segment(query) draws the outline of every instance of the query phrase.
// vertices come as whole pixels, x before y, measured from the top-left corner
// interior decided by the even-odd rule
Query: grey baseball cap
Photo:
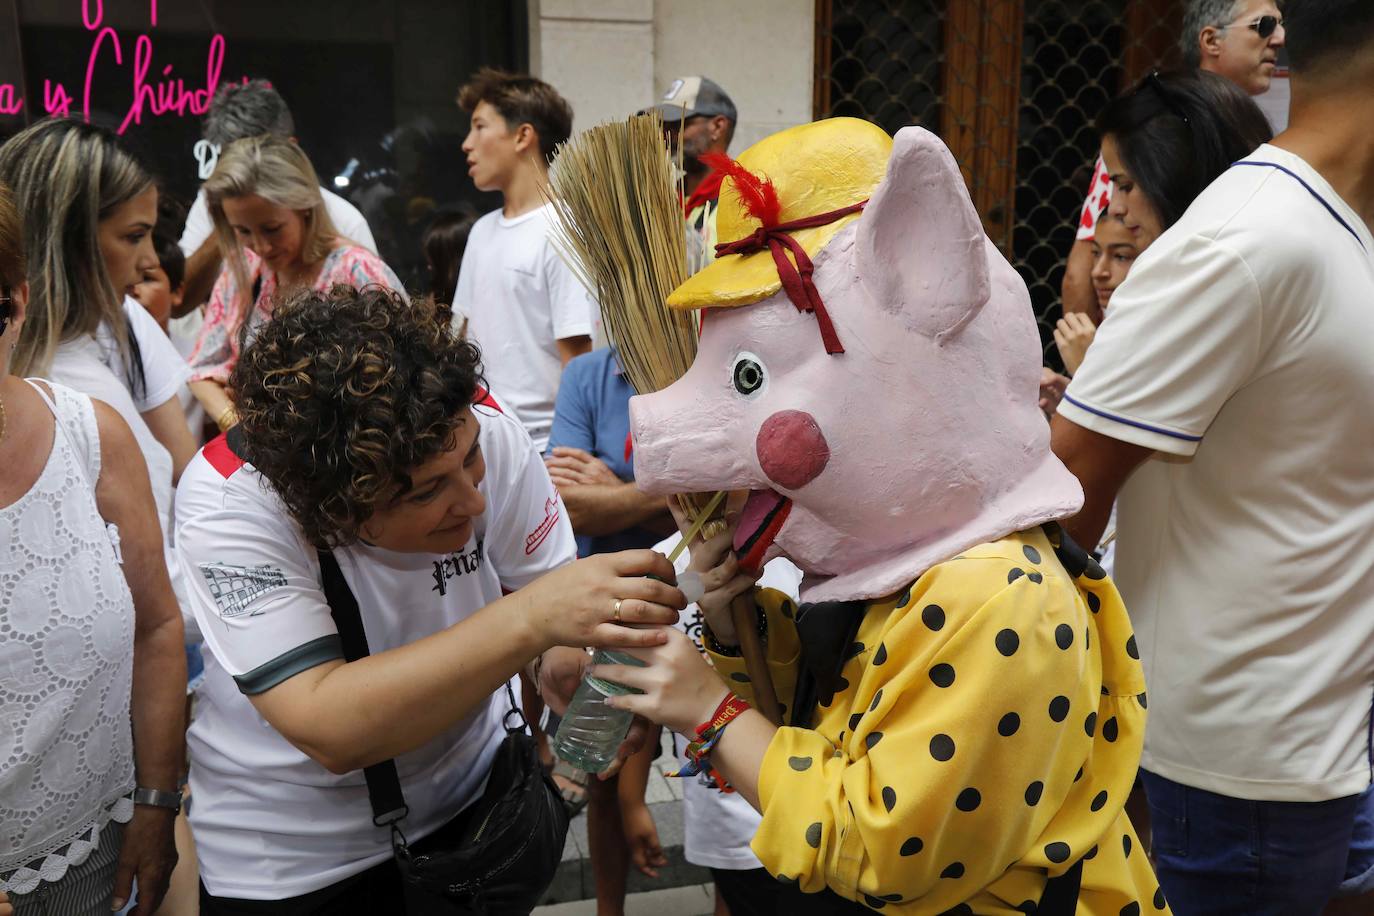
[[[733,122],[738,120],[736,106],[728,95],[718,84],[703,76],[689,76],[674,79],[657,104],[645,109],[640,113],[657,110],[666,123],[674,123],[686,117],[701,116],[725,116]]]

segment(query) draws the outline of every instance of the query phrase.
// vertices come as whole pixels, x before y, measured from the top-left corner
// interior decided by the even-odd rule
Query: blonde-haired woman
[[[150,916],[159,905],[176,859],[173,837],[182,757],[182,711],[185,677],[181,619],[162,556],[156,509],[140,447],[118,411],[66,386],[11,376],[16,352],[34,353],[29,321],[41,324],[49,318],[28,310],[36,303],[24,245],[19,211],[6,187],[0,183],[0,468],[0,643],[0,913],[98,915],[122,907],[138,882],[137,916]]]
[[[267,135],[234,141],[223,151],[213,174],[204,186],[219,245],[225,263],[208,302],[200,338],[190,358],[193,392],[222,429],[229,429],[237,420],[224,386],[242,350],[286,291],[307,288],[325,292],[338,283],[359,288],[375,284],[405,293],[395,274],[375,253],[339,235],[326,210],[315,171],[307,156],[294,141]]]

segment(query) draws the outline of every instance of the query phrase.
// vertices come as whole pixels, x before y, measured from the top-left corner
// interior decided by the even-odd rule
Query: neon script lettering
[[[173,65],[164,65],[154,74],[155,47],[153,37],[145,32],[135,39],[130,71],[132,91],[130,101],[116,132],[123,135],[131,125],[141,125],[148,116],[198,116],[204,114],[220,83],[226,49],[226,38],[218,32],[212,35],[207,46],[204,84],[197,87],[173,75]],[[125,67],[124,47],[117,29],[103,25],[103,0],[81,0],[82,24],[93,34],[82,89],[80,114],[89,123],[92,110],[92,95],[97,90],[96,73],[98,63],[110,60],[118,67]],[[60,81],[43,79],[42,109],[47,115],[68,116],[72,115],[73,97]],[[14,84],[0,84],[0,116],[14,116],[22,113],[25,100]],[[149,0],[150,28],[157,27],[157,0]]]

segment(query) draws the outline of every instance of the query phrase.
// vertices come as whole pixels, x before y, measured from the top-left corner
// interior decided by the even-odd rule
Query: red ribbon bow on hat
[[[763,224],[748,236],[734,241],[716,244],[716,255],[747,254],[767,249],[771,252],[783,288],[798,311],[815,313],[827,354],[840,354],[844,350],[813,280],[814,264],[802,245],[790,233],[829,224],[843,217],[860,211],[866,206],[867,200],[835,210],[785,222],[778,222],[781,207],[771,180],[758,177],[724,154],[712,153],[701,157],[705,163],[734,179],[736,189],[747,212]]]

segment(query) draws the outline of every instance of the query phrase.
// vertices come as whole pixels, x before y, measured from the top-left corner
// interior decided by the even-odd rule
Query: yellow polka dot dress
[[[781,727],[766,752],[760,775],[761,824],[752,846],[767,871],[811,894],[826,889],[884,912],[911,914],[1016,914],[1033,912],[1049,879],[1083,861],[1078,913],[1087,916],[1142,916],[1170,912],[1123,808],[1136,775],[1146,720],[1145,686],[1128,617],[1116,589],[1098,565],[1048,525],[976,547],[927,571],[901,594],[869,603],[841,671],[840,690],[812,716],[813,728]],[[790,701],[797,679],[800,656],[795,605],[779,592],[756,592],[766,617],[768,657],[779,699]],[[742,660],[712,653],[718,672],[747,699],[750,691]]]

